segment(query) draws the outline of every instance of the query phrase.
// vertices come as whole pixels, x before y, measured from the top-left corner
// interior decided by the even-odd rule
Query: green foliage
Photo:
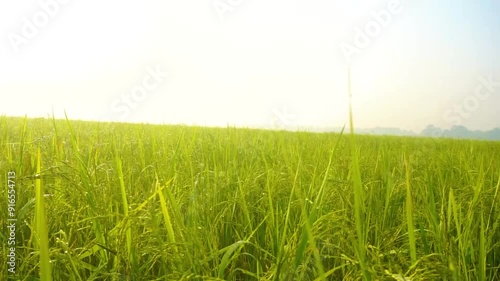
[[[6,183],[7,170],[17,172],[17,276],[22,280],[48,280],[47,273],[55,280],[424,280],[500,280],[500,142],[379,136],[350,135],[223,128],[209,128],[14,118],[1,117],[0,122],[0,182]],[[2,256],[8,255],[6,230],[1,232]],[[0,274],[7,277],[7,264],[1,263]],[[7,196],[1,196],[0,206],[7,206]],[[7,212],[1,211],[0,221],[5,221]],[[1,185],[2,194],[6,194],[6,184]]]

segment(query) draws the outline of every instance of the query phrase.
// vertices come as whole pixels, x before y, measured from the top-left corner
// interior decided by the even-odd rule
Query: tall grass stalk
[[[408,231],[408,238],[410,254],[412,264],[415,264],[417,260],[416,245],[415,228],[413,220],[413,204],[411,191],[410,178],[411,178],[410,171],[410,166],[409,161],[405,152],[404,156],[404,160],[406,175],[406,219]]]
[[[354,133],[354,126],[352,106],[351,77],[351,71],[349,66],[348,71],[348,84],[349,106],[349,116],[351,148],[351,175],[354,193],[354,210],[356,230],[356,239],[353,240],[357,242],[357,254],[359,262],[363,275],[364,280],[371,280],[371,277],[368,271],[366,264],[365,238],[364,193],[359,164],[359,156],[357,150],[356,137]]]
[[[116,166],[120,187],[120,191],[122,202],[123,218],[126,222],[124,228],[125,226],[127,252],[128,256],[129,266],[135,266],[135,255],[132,248],[132,233],[129,214],[129,207],[124,179],[124,177],[121,158],[120,158],[116,142],[113,143],[115,156]]]
[[[36,227],[36,236],[38,244],[39,256],[40,280],[45,280],[49,281],[52,280],[51,264],[50,259],[49,251],[48,230],[47,228],[48,222],[46,218],[45,205],[44,199],[45,195],[42,183],[41,182],[41,157],[40,148],[38,148],[36,174],[37,172],[36,185],[35,215]]]

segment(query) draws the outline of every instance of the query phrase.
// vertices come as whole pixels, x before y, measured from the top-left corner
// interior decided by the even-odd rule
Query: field
[[[187,280],[500,280],[500,142],[369,136],[344,134],[273,131],[243,129],[84,122],[78,121],[0,117],[0,207],[2,260],[10,254],[8,222],[8,186],[15,183],[16,255],[15,274],[10,273],[7,262],[0,264],[0,275],[22,280]]]

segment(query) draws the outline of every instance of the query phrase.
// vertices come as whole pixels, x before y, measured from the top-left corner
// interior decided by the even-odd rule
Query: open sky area
[[[347,69],[351,68],[351,87],[355,126],[363,128],[377,127],[397,127],[418,132],[430,124],[445,128],[460,124],[474,130],[488,130],[500,126],[500,0],[445,0],[439,1],[349,0],[286,0],[266,1],[244,0],[171,1],[159,0],[129,1],[30,0],[26,1],[1,1],[0,6],[0,115],[38,117],[52,115],[63,118],[65,110],[71,119],[227,126],[296,128],[335,127],[343,126],[348,120]]]

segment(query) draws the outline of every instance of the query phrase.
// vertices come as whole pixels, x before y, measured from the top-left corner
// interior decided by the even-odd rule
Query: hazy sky
[[[455,124],[483,130],[500,127],[500,0],[383,1],[287,0],[264,1],[244,0],[169,1],[165,0],[120,1],[40,0],[36,1],[1,1],[0,9],[0,115],[30,116],[64,115],[64,109],[74,119],[161,123],[178,123],[203,125],[272,126],[281,128],[343,126],[348,116],[347,69],[350,62],[355,124],[359,127],[398,127],[419,132],[430,123],[447,129]]]

